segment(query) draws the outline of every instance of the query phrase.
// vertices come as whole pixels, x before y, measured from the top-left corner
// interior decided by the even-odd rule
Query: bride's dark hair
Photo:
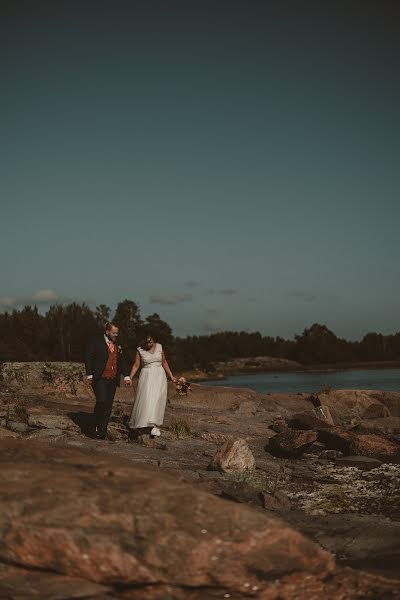
[[[140,344],[143,349],[145,345],[147,339],[151,338],[155,342],[154,337],[151,332],[150,330],[145,330],[142,336],[142,340]]]

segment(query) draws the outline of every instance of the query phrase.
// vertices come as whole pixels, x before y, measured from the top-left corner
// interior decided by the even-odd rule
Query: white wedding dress
[[[162,365],[162,345],[157,343],[155,351],[151,352],[145,350],[140,347],[137,349],[140,355],[141,361],[141,371],[139,377],[135,400],[129,423],[129,428],[143,428],[157,426],[161,425],[163,422],[167,398],[167,379],[165,371]]]

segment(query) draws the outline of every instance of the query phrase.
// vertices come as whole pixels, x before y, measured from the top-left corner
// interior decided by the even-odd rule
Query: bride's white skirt
[[[145,368],[141,370],[138,382],[135,401],[129,423],[130,428],[143,428],[147,427],[158,426],[163,423],[167,397],[167,380],[164,368],[160,365]]]

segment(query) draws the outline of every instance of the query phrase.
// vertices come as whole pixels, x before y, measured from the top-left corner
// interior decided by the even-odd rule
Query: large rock
[[[399,445],[374,434],[359,434],[354,436],[352,447],[352,454],[359,455],[381,459],[382,460],[393,459],[399,455]]]
[[[214,470],[222,472],[254,470],[256,466],[256,461],[247,443],[244,439],[239,438],[227,440],[223,446],[216,452],[209,466],[209,470]]]
[[[54,446],[49,453],[48,446],[33,442],[28,445],[18,440],[3,440],[0,449],[0,562],[31,570],[51,572],[87,580],[115,588],[136,590],[138,597],[144,598],[147,590],[168,585],[170,589],[170,599],[183,597],[180,592],[201,588],[203,598],[207,598],[207,589],[240,596],[248,587],[261,593],[268,588],[270,581],[298,573],[312,575],[321,580],[334,570],[332,556],[277,519],[239,504],[224,501],[165,475],[158,470],[137,466],[121,459]]]
[[[343,426],[348,426],[354,418],[362,419],[366,411],[371,404],[376,404],[377,400],[373,397],[370,392],[362,390],[335,390],[328,393],[323,393],[319,394],[319,398],[321,405],[326,406],[330,409],[331,414],[335,424]]]
[[[351,449],[353,437],[352,434],[339,427],[336,427],[328,429],[321,429],[318,433],[318,440],[324,444],[328,449],[335,450],[339,451],[346,455],[351,454]]]
[[[278,434],[271,438],[266,449],[273,455],[285,457],[295,457],[299,456],[308,450],[317,439],[317,435],[315,431],[288,430],[279,434]]]
[[[360,455],[384,460],[387,459],[394,459],[399,453],[399,445],[374,434],[358,434],[346,431],[340,428],[336,427],[330,429],[320,430],[318,433],[318,440],[323,443],[329,449],[339,450],[345,455]]]
[[[291,429],[304,430],[309,430],[318,431],[319,429],[328,428],[334,425],[330,412],[328,408],[325,409],[325,412],[321,411],[322,407],[293,415],[288,421],[288,425]]]

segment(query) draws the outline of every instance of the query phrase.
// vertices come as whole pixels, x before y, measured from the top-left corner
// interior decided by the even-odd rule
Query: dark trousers
[[[93,383],[93,388],[96,399],[94,410],[94,424],[95,430],[98,436],[104,438],[106,437],[108,423],[111,416],[114,397],[116,391],[117,383],[117,379],[107,379],[101,378]]]

